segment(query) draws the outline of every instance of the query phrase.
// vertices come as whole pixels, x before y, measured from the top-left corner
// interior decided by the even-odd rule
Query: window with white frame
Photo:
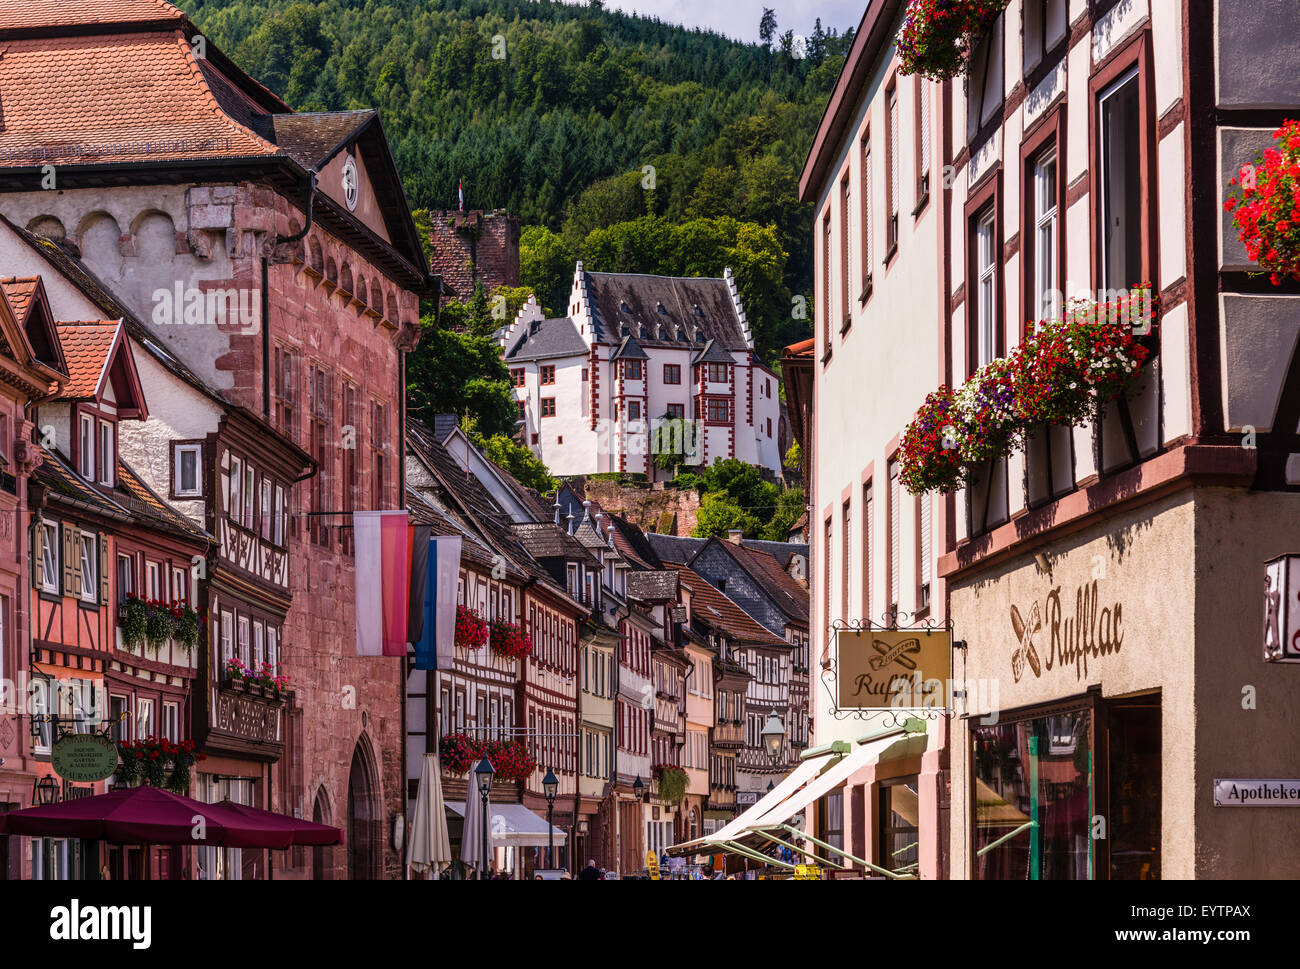
[[[244,616],[238,617],[238,653],[240,660],[245,666],[249,665],[251,660],[250,653],[250,622],[248,617]]]
[[[134,594],[134,567],[133,556],[126,554],[118,554],[117,559],[117,579],[118,601],[123,603],[128,596]]]
[[[1058,291],[1059,229],[1058,206],[1058,173],[1056,149],[1054,147],[1039,155],[1033,162],[1034,198],[1034,302],[1035,322],[1058,318],[1061,309]]]
[[[252,661],[255,669],[260,669],[263,663],[267,661],[264,651],[265,647],[265,627],[261,622],[253,624],[253,657]]]
[[[264,475],[261,480],[259,519],[260,523],[259,534],[264,540],[270,540],[272,536],[273,507],[272,502],[272,481]]]
[[[996,232],[995,211],[992,205],[978,217],[976,224],[977,285],[976,310],[976,368],[993,361],[996,351],[995,313],[996,309]]]
[[[173,742],[179,742],[181,739],[180,732],[179,703],[164,702],[162,706],[162,736]]]
[[[282,486],[275,486],[273,542],[278,546],[284,546],[284,521],[285,517],[284,502],[284,490]]]
[[[98,562],[95,533],[81,532],[79,536],[79,546],[81,565],[81,600],[88,602],[97,602],[99,585],[98,578]]]
[[[252,466],[246,464],[244,471],[245,475],[243,497],[244,501],[241,522],[245,528],[252,529],[253,525],[254,507],[256,496],[255,486],[256,478],[255,472]]]
[[[99,439],[98,462],[99,467],[98,482],[111,487],[115,482],[115,462],[114,427],[111,422],[104,420],[99,420]]]
[[[237,522],[241,519],[242,507],[243,464],[240,458],[232,456],[230,465],[229,482],[229,497],[228,514],[229,518]]]
[[[160,567],[159,563],[146,562],[146,598],[150,600],[157,600],[164,597]]]
[[[202,497],[201,474],[201,444],[179,444],[174,447],[174,473],[175,477],[173,488],[177,497]]]
[[[88,414],[81,414],[79,418],[80,435],[79,440],[79,469],[83,478],[90,481],[95,480],[94,441],[95,433],[94,418]]]
[[[220,628],[222,662],[225,663],[234,657],[233,648],[233,617],[231,612],[227,610],[222,610]]]
[[[41,588],[43,592],[57,594],[60,590],[60,553],[58,525],[53,523],[43,523],[40,527],[41,553]]]
[[[155,711],[154,700],[149,698],[137,698],[136,733],[137,738],[148,738],[156,735]]]
[[[172,597],[174,601],[181,603],[187,603],[189,600],[185,570],[181,568],[172,568]]]
[[[276,628],[272,626],[266,626],[266,635],[267,661],[272,667],[272,668],[278,670],[279,659],[278,644],[278,634]]]

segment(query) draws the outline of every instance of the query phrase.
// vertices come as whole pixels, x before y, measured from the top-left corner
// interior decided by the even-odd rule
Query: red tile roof
[[[785,347],[785,355],[793,357],[812,357],[815,353],[815,338],[811,338]]]
[[[686,566],[674,566],[679,570],[682,583],[690,593],[692,613],[711,625],[720,628],[730,636],[742,642],[773,646],[790,646],[788,642],[778,637],[755,620],[701,576]]]
[[[39,277],[34,276],[23,278],[10,278],[0,279],[0,287],[8,299],[16,317],[20,323],[25,320],[39,282]]]
[[[59,399],[81,400],[95,397],[111,350],[121,325],[121,321],[78,321],[74,322],[58,322],[57,327],[71,379],[60,395]]]
[[[4,91],[4,125],[0,132],[0,165],[42,164],[46,162],[85,163],[218,157],[273,156],[278,148],[229,116],[221,108],[183,33],[177,29],[152,32],[22,39],[4,43],[0,58],[0,91]],[[7,2],[0,0],[0,19]]]
[[[179,9],[163,0],[0,0],[0,32],[7,31],[89,25],[132,24],[155,22],[182,22],[186,16]]]

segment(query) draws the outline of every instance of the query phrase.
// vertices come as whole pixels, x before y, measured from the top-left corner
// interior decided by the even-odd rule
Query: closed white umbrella
[[[483,828],[488,825],[487,849],[488,853],[487,858],[490,862],[494,845],[489,821],[485,818],[476,774],[472,769],[469,774],[469,778],[460,851],[460,860],[476,870],[481,870],[484,862],[483,847]]]
[[[427,753],[424,758],[407,848],[407,865],[420,875],[430,871],[439,871],[452,860],[437,754]]]

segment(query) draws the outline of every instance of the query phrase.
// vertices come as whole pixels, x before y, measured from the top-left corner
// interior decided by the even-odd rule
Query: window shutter
[[[79,594],[74,566],[74,561],[79,563],[79,556],[74,547],[74,530],[66,523],[61,523],[59,527],[62,535],[62,561],[63,569],[62,594],[66,596],[75,596]]]
[[[99,602],[106,605],[109,601],[109,576],[108,559],[107,536],[103,533],[98,533],[96,539],[98,552],[100,585],[99,594]]]
[[[81,569],[81,534],[79,528],[73,527],[69,529],[71,537],[72,563],[73,590],[70,594],[80,599],[82,592],[82,583],[83,577]]]
[[[36,526],[32,531],[32,545],[31,554],[33,587],[39,592],[43,586],[43,547],[46,531],[45,526],[41,524]]]

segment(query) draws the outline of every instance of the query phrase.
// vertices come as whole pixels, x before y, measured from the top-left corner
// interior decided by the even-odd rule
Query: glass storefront
[[[1160,745],[1159,696],[1139,701],[1108,703],[1090,698],[1073,705],[1020,713],[997,725],[972,725],[972,756],[974,780],[974,877],[981,879],[1076,880],[1099,878],[1159,878],[1160,807]]]
[[[919,866],[919,779],[917,774],[881,782],[879,790],[879,816],[880,830],[877,842],[879,848],[877,864],[894,872],[916,872]]]

